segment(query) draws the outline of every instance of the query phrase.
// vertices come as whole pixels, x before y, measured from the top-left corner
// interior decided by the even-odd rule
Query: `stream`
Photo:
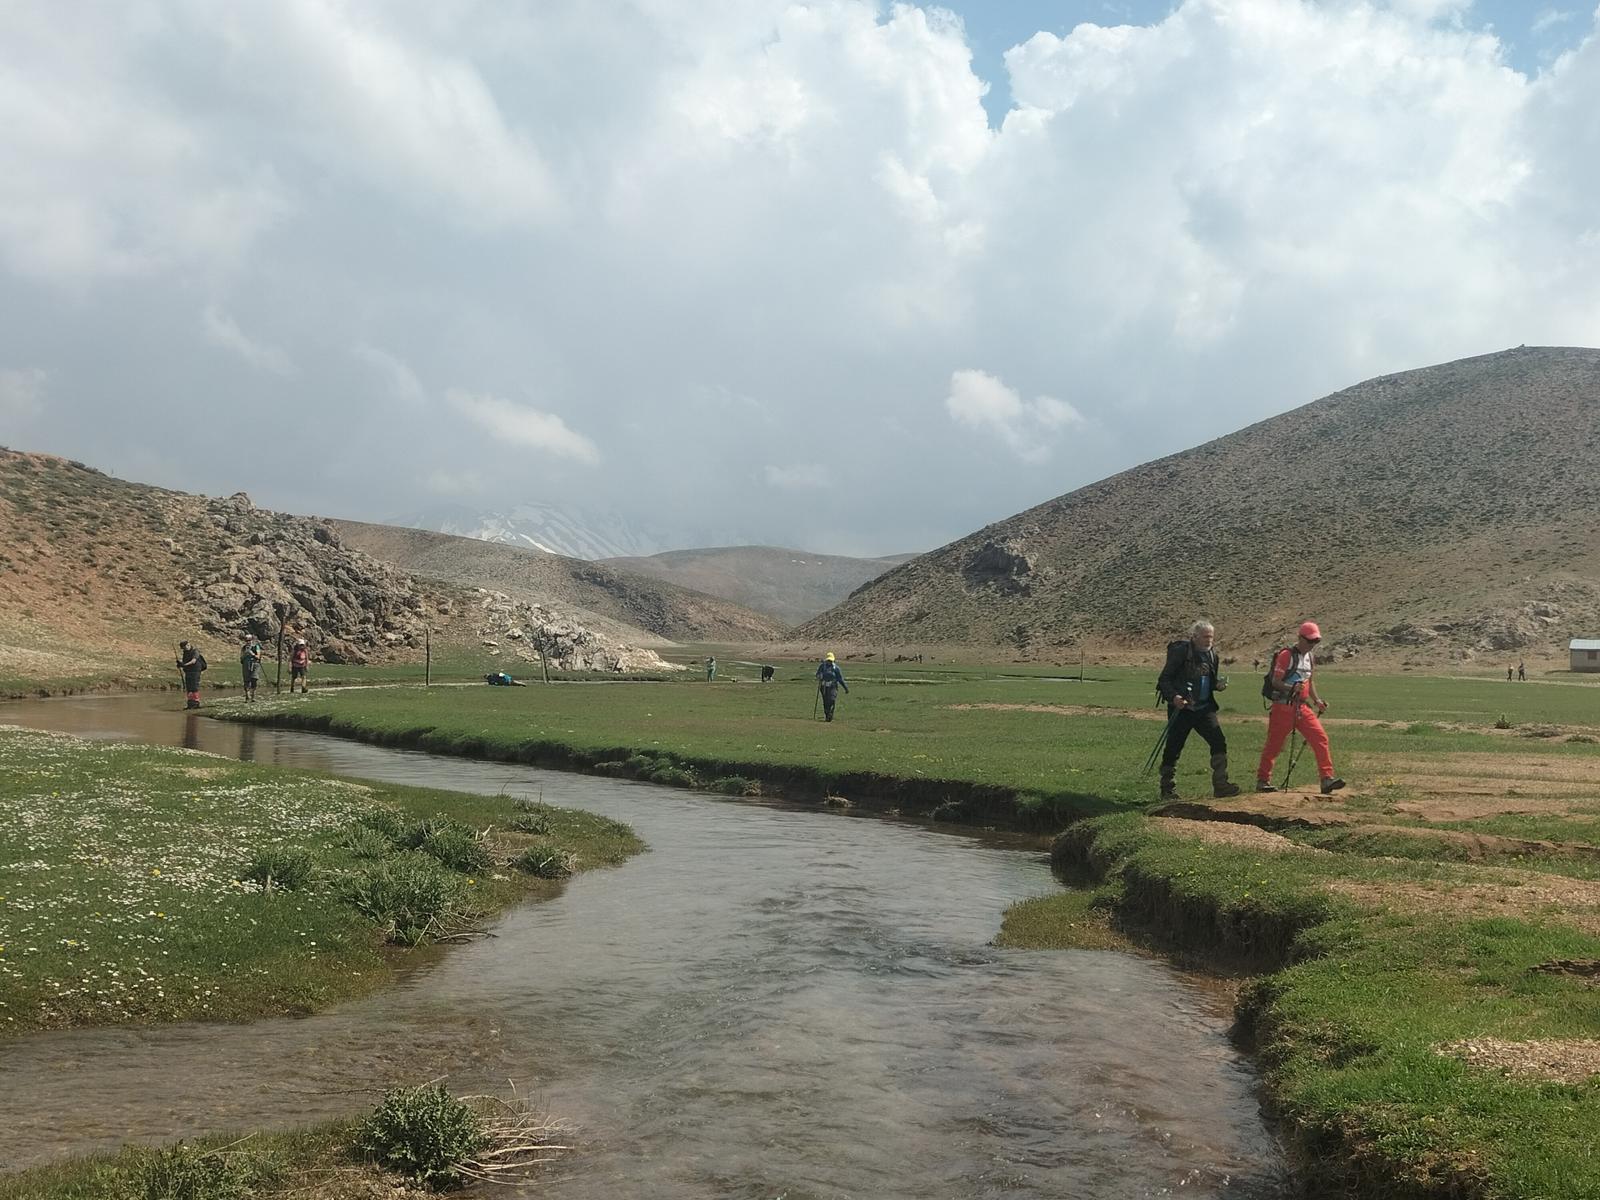
[[[1282,1149],[1260,1113],[1254,1070],[1228,1040],[1226,999],[1150,958],[1108,951],[1022,952],[989,946],[1008,904],[1058,887],[1037,845],[1014,837],[733,800],[632,782],[378,748],[319,735],[205,721],[166,695],[0,703],[0,723],[155,743],[372,780],[533,797],[629,822],[650,848],[623,866],[576,876],[558,897],[506,913],[488,939],[428,955],[392,989],[308,1018],[35,1034],[0,1045],[0,1168],[213,1130],[287,1127],[369,1108],[381,1086],[445,1076],[455,1092],[519,1090],[574,1126],[574,1152],[524,1186],[537,1196],[834,1200],[903,1197],[1286,1197],[1294,1192]]]

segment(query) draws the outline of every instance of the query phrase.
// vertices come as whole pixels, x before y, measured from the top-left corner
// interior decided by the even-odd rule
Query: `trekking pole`
[[[820,682],[814,692],[813,720],[816,720],[818,707],[820,700],[822,688]]]
[[[1280,791],[1286,791],[1295,765],[1300,754],[1306,743],[1303,733],[1300,732],[1298,710],[1292,728],[1292,738],[1298,738],[1297,742],[1292,743],[1284,777],[1280,785]]]
[[[1157,761],[1167,741],[1172,727],[1180,710],[1175,709],[1159,736],[1146,761],[1141,773],[1141,777],[1147,776]]]

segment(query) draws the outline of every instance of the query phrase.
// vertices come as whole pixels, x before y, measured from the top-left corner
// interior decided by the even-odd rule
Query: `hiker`
[[[1226,687],[1226,679],[1219,674],[1214,625],[1201,619],[1190,625],[1187,638],[1168,643],[1166,661],[1156,687],[1167,704],[1168,718],[1164,751],[1160,765],[1160,799],[1176,800],[1175,773],[1178,760],[1191,732],[1198,732],[1210,748],[1213,796],[1223,798],[1239,795],[1241,788],[1229,780],[1227,743],[1218,718],[1219,705],[1214,694]]]
[[[294,693],[296,680],[300,685],[301,694],[306,694],[308,690],[309,649],[305,638],[297,638],[290,653],[291,679],[290,693]]]
[[[249,633],[245,633],[241,646],[240,659],[244,693],[247,702],[253,702],[259,682],[261,668],[262,648],[259,640]]]
[[[771,681],[775,673],[775,668],[771,665],[763,665],[761,668],[760,678],[763,683]]]
[[[1517,668],[1517,680],[1525,682],[1526,678],[1525,662],[1520,659]]]
[[[821,697],[825,720],[829,722],[833,721],[838,692],[841,686],[847,694],[849,689],[838,666],[833,652],[828,652],[815,672]]]
[[[1508,665],[1507,669],[1506,680],[1507,682],[1513,681],[1513,668]]]
[[[714,680],[716,672],[716,660],[714,656],[708,656],[705,661],[706,677],[708,681]]]
[[[1266,740],[1258,766],[1256,790],[1261,793],[1277,791],[1270,778],[1275,759],[1293,732],[1298,732],[1313,751],[1319,771],[1321,794],[1327,795],[1346,786],[1344,780],[1335,775],[1328,738],[1319,718],[1329,705],[1317,693],[1312,677],[1315,663],[1315,649],[1322,637],[1317,623],[1307,620],[1298,627],[1296,645],[1279,650],[1273,657],[1270,675],[1271,706]]]
[[[178,642],[179,654],[176,664],[182,674],[186,696],[186,709],[197,709],[201,707],[200,697],[201,675],[208,667],[204,657],[188,640]]]

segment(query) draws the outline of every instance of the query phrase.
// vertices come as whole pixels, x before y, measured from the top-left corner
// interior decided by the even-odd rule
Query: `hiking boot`
[[[1258,780],[1255,785],[1254,792],[1261,793],[1276,793],[1279,789],[1268,781]]]
[[[1213,782],[1213,794],[1215,798],[1226,798],[1236,796],[1241,793],[1241,788],[1228,779],[1228,757],[1226,753],[1212,754],[1210,760]]]
[[[1320,789],[1322,795],[1329,795],[1335,791],[1343,788],[1347,785],[1342,778],[1334,777],[1322,779]]]
[[[1179,795],[1173,788],[1163,787],[1160,792],[1159,799],[1163,802],[1173,802],[1180,799]]]

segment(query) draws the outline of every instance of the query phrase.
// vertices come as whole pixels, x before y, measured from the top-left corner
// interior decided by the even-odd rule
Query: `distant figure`
[[[259,682],[261,668],[262,648],[260,642],[251,633],[245,633],[241,647],[240,660],[244,692],[247,702],[253,702]]]
[[[1513,681],[1513,668],[1508,665],[1507,670],[1506,681]]]
[[[763,683],[771,681],[775,673],[775,668],[771,665],[762,665],[760,677]]]
[[[1296,644],[1274,654],[1271,670],[1272,702],[1266,739],[1258,766],[1256,791],[1272,792],[1278,789],[1269,781],[1274,761],[1293,732],[1298,732],[1313,751],[1321,778],[1321,793],[1326,796],[1346,785],[1335,775],[1327,735],[1319,719],[1328,706],[1318,694],[1312,679],[1316,647],[1321,641],[1320,629],[1315,622],[1305,621],[1299,626]]]
[[[189,641],[179,641],[179,654],[176,664],[182,674],[186,697],[186,709],[197,709],[201,707],[200,697],[201,675],[208,667],[204,657]]]
[[[833,721],[838,689],[842,687],[847,694],[849,689],[832,652],[828,652],[815,671],[821,697],[825,720],[829,722]]]
[[[524,682],[515,680],[509,673],[502,671],[485,674],[484,678],[487,683],[493,686],[528,686]]]
[[[716,660],[714,656],[708,656],[705,661],[706,677],[708,681],[714,680],[716,672]]]
[[[306,694],[308,690],[309,650],[306,639],[297,637],[290,655],[291,677],[290,691],[293,695],[296,681],[299,682],[301,693]]]
[[[1526,681],[1526,674],[1525,663],[1520,660],[1517,666],[1517,677],[1518,681]]]

